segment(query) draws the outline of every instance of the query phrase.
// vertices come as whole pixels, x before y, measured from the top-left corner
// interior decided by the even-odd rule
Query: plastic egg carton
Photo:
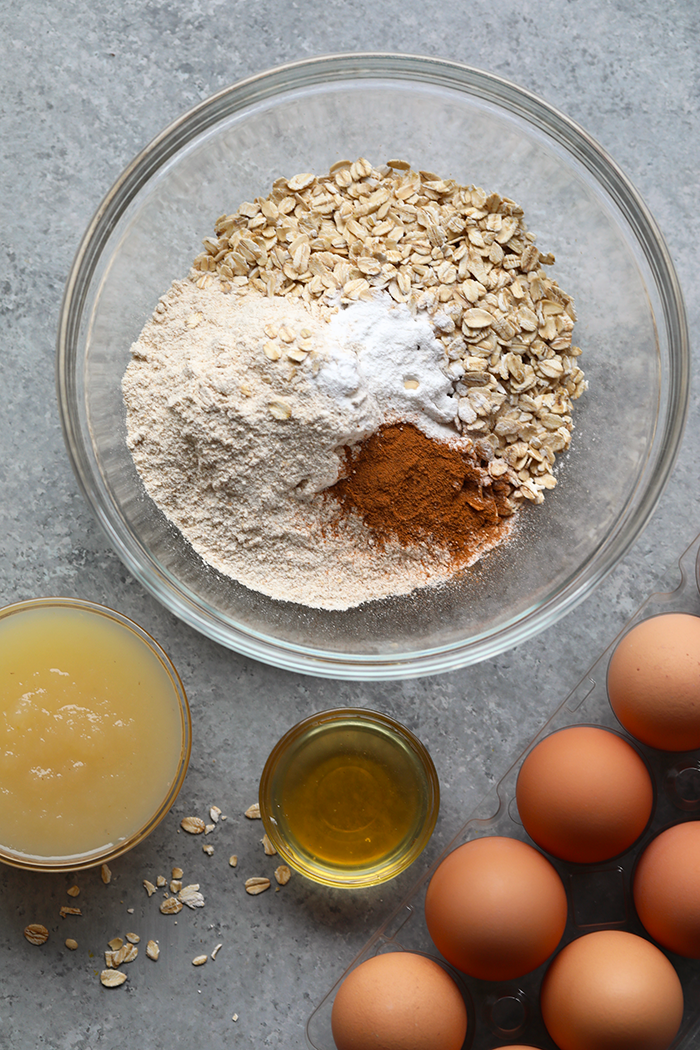
[[[359,964],[377,954],[402,950],[422,953],[436,960],[449,972],[463,992],[468,1012],[468,1030],[463,1050],[490,1050],[516,1042],[548,1050],[557,1050],[540,1019],[539,988],[551,959],[534,971],[517,980],[500,983],[480,981],[456,971],[442,958],[430,939],[424,919],[424,898],[430,878],[445,855],[466,841],[485,835],[504,835],[530,842],[519,818],[515,797],[516,778],[523,759],[542,738],[569,725],[594,725],[613,729],[635,746],[646,761],[655,783],[655,805],[648,827],[633,847],[621,856],[600,864],[578,865],[548,857],[561,876],[567,891],[569,914],[560,948],[580,935],[603,929],[620,929],[649,938],[636,915],[630,888],[636,861],[651,840],[667,826],[700,817],[700,750],[678,754],[656,751],[631,738],[618,723],[609,704],[606,686],[608,662],[622,635],[637,622],[662,613],[683,612],[700,615],[700,535],[680,558],[681,581],[673,592],[652,593],[562,703],[492,791],[482,801],[432,868],[422,877],[396,911],[379,928],[311,1016],[307,1024],[307,1041],[312,1050],[336,1050],[331,1031],[331,1010],[335,994],[344,977]],[[681,978],[685,999],[684,1018],[671,1050],[696,1050],[700,1043],[700,962],[666,952]]]

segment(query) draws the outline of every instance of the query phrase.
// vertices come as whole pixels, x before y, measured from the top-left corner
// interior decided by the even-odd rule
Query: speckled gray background
[[[697,277],[700,29],[696,1],[555,0],[420,4],[407,0],[365,4],[343,0],[226,0],[71,1],[5,0],[0,6],[0,285],[2,408],[0,415],[0,574],[3,602],[52,593],[107,602],[144,625],[173,656],[190,697],[195,731],[191,768],[176,808],[151,839],[114,865],[114,882],[105,888],[95,873],[80,875],[82,918],[58,920],[68,877],[30,877],[5,869],[0,873],[0,1047],[100,1050],[121,1047],[302,1047],[306,1019],[373,930],[408,891],[419,869],[374,892],[338,893],[315,887],[296,876],[281,892],[249,897],[241,889],[245,875],[268,873],[274,865],[259,849],[260,825],[246,821],[241,812],[255,797],[261,764],[274,741],[294,720],[335,704],[373,706],[398,717],[420,735],[432,752],[442,782],[444,805],[436,839],[420,870],[493,783],[647,594],[668,579],[680,554],[700,529],[696,448],[700,410],[695,390],[683,451],[659,508],[639,542],[589,600],[536,640],[476,667],[438,677],[380,685],[334,683],[276,671],[223,650],[172,618],[132,579],[105,542],[78,490],[64,450],[55,402],[52,359],[62,290],[79,238],[104,194],[129,160],[168,122],[221,87],[277,64],[323,53],[357,50],[403,51],[448,58],[497,73],[541,95],[580,123],[613,155],[649,204],[667,240],[686,295],[691,334],[698,329],[700,302]],[[130,928],[161,939],[160,963],[136,960],[125,988],[107,993],[95,978],[107,939]],[[146,898],[140,882],[175,865],[203,886],[207,907],[167,921]],[[215,802],[231,816],[214,837],[215,856],[204,857],[200,841],[175,833],[181,817]],[[29,921],[45,921],[53,935],[42,949],[29,946],[20,933]],[[197,971],[190,959],[222,941],[218,959]],[[62,948],[69,932],[80,942],[74,954]],[[232,851],[240,856],[236,873],[226,863]]]

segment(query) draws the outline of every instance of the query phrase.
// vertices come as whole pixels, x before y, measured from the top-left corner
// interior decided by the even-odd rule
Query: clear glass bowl
[[[265,763],[259,787],[259,807],[265,831],[280,857],[308,878],[324,885],[349,888],[377,885],[391,879],[411,865],[423,851],[433,833],[439,810],[439,782],[432,759],[423,744],[403,725],[380,712],[349,708],[325,711],[309,717],[292,727],[276,744]]]
[[[54,772],[77,760],[56,799],[56,819],[49,830],[50,840],[61,847],[60,852],[38,846],[48,841],[39,822],[31,823],[38,803],[26,793],[17,802],[26,811],[29,831],[22,825],[13,844],[0,840],[0,862],[27,870],[53,872],[82,870],[111,861],[145,840],[171,809],[186,775],[191,749],[191,718],[186,694],[176,669],[156,641],[135,622],[104,606],[74,598],[48,597],[20,602],[0,609],[0,644],[11,651],[4,659],[5,672],[20,674],[35,666],[43,692],[55,689],[47,684],[47,670],[57,675],[55,690],[46,703],[52,715],[32,720],[34,706],[10,691],[0,698],[5,741],[11,743],[10,728],[25,725],[24,734],[41,731],[35,760],[51,763],[38,784],[25,777],[13,783],[26,783],[35,800],[47,793]],[[137,712],[119,703],[116,736],[108,724],[114,717],[113,699],[127,689],[140,706]],[[81,698],[94,697],[88,704],[88,730],[80,721]],[[12,826],[12,816],[3,814],[3,828]],[[27,760],[17,756],[21,774]],[[124,753],[112,753],[112,747],[127,747]],[[54,831],[59,822],[65,826],[60,836]],[[45,729],[54,727],[54,744]],[[158,751],[157,762],[147,759]],[[61,666],[47,668],[52,660]]]
[[[228,88],[180,117],[137,156],[105,198],[83,238],[68,281],[60,322],[57,365],[60,411],[68,449],[82,490],[122,560],[141,582],[176,615],[223,645],[277,666],[316,675],[352,679],[398,678],[438,672],[481,660],[529,638],[580,602],[626,552],[652,513],[671,470],[680,441],[687,408],[689,365],[688,337],[681,292],[664,241],[641,199],[617,166],[585,132],[546,103],[495,76],[444,61],[400,55],[358,54],[319,58],[279,68]],[[539,508],[526,508],[517,540],[495,551],[451,585],[366,604],[344,612],[327,612],[266,598],[209,569],[147,496],[125,444],[125,415],[120,386],[132,343],[172,280],[183,277],[217,217],[247,199],[267,193],[274,178],[302,171],[325,172],[337,159],[363,156],[378,164],[398,155],[418,167],[505,194],[520,203],[542,250],[556,253],[552,276],[575,298],[579,320],[574,334],[591,388],[577,403],[572,450],[558,459],[558,486]]]

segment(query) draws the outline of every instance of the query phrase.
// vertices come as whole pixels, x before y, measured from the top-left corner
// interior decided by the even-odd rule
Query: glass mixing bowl
[[[290,670],[337,678],[382,679],[434,673],[481,660],[527,639],[563,615],[589,594],[632,544],[655,507],[679,447],[687,406],[689,363],[688,338],[681,293],[664,241],[643,202],[617,166],[583,130],[538,98],[492,75],[448,62],[402,55],[358,54],[317,58],[267,72],[222,91],[172,123],[129,165],[103,201],[84,236],[69,278],[61,314],[57,366],[60,411],[67,445],[82,490],[123,562],[164,605],[199,631],[239,652]],[[257,196],[266,195],[274,179],[304,171],[325,172],[338,159],[362,156],[379,165],[398,155],[414,166],[507,195],[520,204],[542,250],[556,253],[552,275],[575,299],[579,319],[575,332],[590,390],[577,402],[572,450],[558,458],[558,486],[540,507],[525,507],[517,538],[493,552],[455,583],[332,613],[267,598],[208,568],[147,496],[127,448],[121,382],[133,342],[171,281],[183,277],[218,216]]]

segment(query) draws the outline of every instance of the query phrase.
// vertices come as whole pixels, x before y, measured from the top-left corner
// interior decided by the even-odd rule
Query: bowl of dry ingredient
[[[688,339],[681,294],[667,249],[645,205],[617,166],[587,134],[543,101],[490,74],[434,59],[378,54],[330,56],[285,66],[229,87],[179,118],[138,155],[107,195],[84,236],[67,285],[58,338],[58,393],[66,443],[82,490],[124,563],[157,598],[189,624],[231,649],[292,670],[340,678],[375,679],[434,673],[480,660],[528,638],[574,607],[619,560],[648,521],[668,477],[681,439],[688,394]]]

